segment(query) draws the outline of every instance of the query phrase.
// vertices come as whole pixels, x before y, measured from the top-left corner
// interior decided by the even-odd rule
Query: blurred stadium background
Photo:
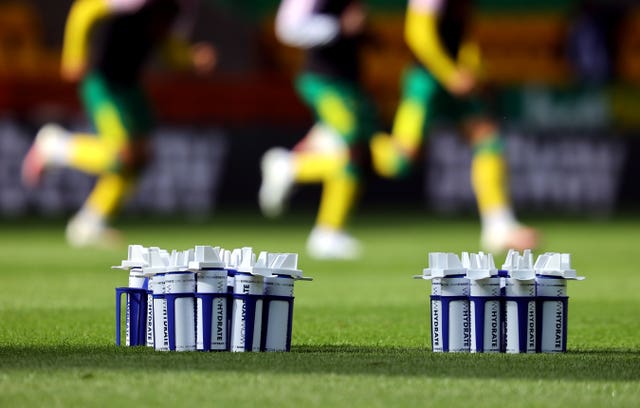
[[[529,0],[479,0],[472,31],[485,57],[487,77],[494,86],[499,118],[506,133],[514,201],[518,210],[601,216],[638,206],[640,193],[635,177],[640,169],[640,112],[640,7],[633,0]],[[220,205],[256,207],[255,200],[260,180],[259,165],[260,155],[272,145],[292,146],[310,126],[312,119],[290,84],[300,62],[300,52],[278,44],[272,29],[277,0],[204,0],[194,37],[214,43],[220,55],[216,71],[209,79],[167,72],[153,66],[146,78],[157,112],[159,125],[154,144],[156,159],[143,178],[142,187],[126,210],[130,213],[209,215]],[[89,126],[80,108],[75,87],[59,79],[59,61],[64,21],[72,0],[0,1],[0,218],[10,218],[36,214],[55,216],[76,210],[86,195],[92,180],[66,170],[49,174],[42,189],[32,192],[20,186],[19,165],[39,126],[51,120],[79,129]],[[456,135],[458,129],[443,116],[434,126],[425,147],[428,157],[410,178],[397,183],[370,177],[364,203],[407,203],[441,212],[474,212],[475,206],[468,180],[469,150]],[[371,30],[378,41],[365,55],[366,82],[387,128],[397,104],[400,72],[410,57],[402,38],[404,1],[369,0]],[[315,206],[312,190],[295,202]]]

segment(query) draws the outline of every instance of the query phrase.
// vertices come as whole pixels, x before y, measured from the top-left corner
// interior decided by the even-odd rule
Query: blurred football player
[[[504,157],[504,146],[496,123],[488,117],[486,102],[480,97],[479,86],[480,57],[477,45],[468,41],[465,30],[471,14],[471,0],[409,0],[405,23],[405,38],[416,62],[406,70],[403,77],[402,98],[396,113],[391,135],[377,134],[371,142],[373,164],[377,173],[390,178],[400,177],[407,173],[419,153],[425,128],[434,109],[443,105],[461,112],[462,128],[473,150],[471,170],[472,186],[476,197],[482,223],[481,246],[488,251],[502,251],[510,248],[521,249],[536,247],[539,237],[535,230],[523,226],[516,220],[509,197],[507,178],[507,167]],[[451,109],[446,114],[452,115]]]
[[[316,223],[307,241],[307,250],[310,256],[320,259],[354,259],[361,251],[360,243],[344,230],[347,217],[355,202],[361,178],[361,157],[368,152],[367,145],[376,127],[375,112],[359,83],[360,74],[359,51],[362,44],[365,21],[365,9],[359,0],[282,0],[276,19],[276,34],[283,43],[304,49],[306,58],[302,73],[297,77],[296,87],[301,97],[314,112],[317,122],[306,137],[291,151],[277,147],[266,152],[262,161],[263,180],[259,193],[259,201],[262,211],[268,216],[276,216],[282,213],[292,187],[296,184],[321,183],[323,187],[321,201]]]
[[[207,72],[211,70],[215,61],[214,49],[204,43],[189,47],[184,34],[190,18],[194,14],[195,3],[184,0],[76,0],[72,5],[66,22],[62,59],[62,75],[64,79],[80,83],[81,99],[97,134],[73,133],[51,123],[41,128],[23,163],[22,176],[25,183],[31,186],[37,185],[44,171],[52,167],[68,167],[98,176],[96,184],[83,206],[67,225],[66,234],[68,242],[75,246],[110,246],[118,241],[118,233],[109,226],[109,221],[118,211],[148,160],[149,135],[152,128],[152,114],[140,83],[142,68],[154,50],[159,49],[172,65],[195,67],[197,71]],[[180,12],[184,19],[178,20]]]

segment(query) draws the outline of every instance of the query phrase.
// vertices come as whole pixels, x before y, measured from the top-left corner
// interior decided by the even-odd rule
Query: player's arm
[[[339,36],[341,32],[341,23],[339,19],[333,16],[316,12],[316,7],[319,0],[282,0],[276,16],[275,28],[278,39],[285,44],[296,47],[303,48],[310,48],[328,44],[336,40]]]
[[[442,85],[454,94],[463,94],[469,92],[473,86],[473,78],[467,70],[459,68],[457,64],[444,48],[438,32],[438,16],[443,0],[409,0],[405,24],[405,39],[409,47],[416,57],[435,77]]]
[[[72,5],[68,16],[65,29],[62,56],[62,74],[65,79],[74,80],[78,80],[83,74],[86,67],[88,56],[88,45],[92,29],[98,21],[114,13],[135,11],[144,4],[147,0],[76,0]]]
[[[188,70],[192,69],[199,74],[208,74],[213,70],[217,62],[217,53],[214,47],[210,44],[205,42],[201,42],[193,44],[181,35],[173,34],[166,39],[161,48],[161,56],[164,62],[172,68],[179,70]]]
[[[180,0],[180,5],[181,11],[178,20],[169,34],[160,47],[160,55],[163,61],[173,69],[184,70],[192,69],[201,74],[207,74],[211,72],[217,63],[217,54],[215,48],[210,44],[205,42],[201,42],[193,44],[190,38],[198,13],[198,2],[195,0]]]
[[[465,68],[469,70],[478,76],[482,76],[483,72],[482,54],[479,45],[473,41],[467,40],[462,43],[458,52],[458,58],[457,56],[458,65]]]
[[[162,62],[174,69],[188,69],[192,66],[191,51],[191,46],[188,40],[180,35],[172,33],[167,38],[161,45],[160,51]]]

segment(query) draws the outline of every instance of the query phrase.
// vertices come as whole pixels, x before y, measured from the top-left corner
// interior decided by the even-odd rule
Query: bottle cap
[[[466,277],[472,280],[479,280],[497,276],[499,271],[496,269],[493,257],[490,253],[485,254],[484,252],[472,253],[462,252],[462,264],[466,271]]]
[[[571,268],[571,257],[569,253],[557,253],[549,252],[539,256],[534,266],[535,272],[537,276],[544,276],[559,277],[565,279],[582,280],[585,278],[577,276],[576,271]]]
[[[141,245],[128,245],[128,259],[122,260],[120,266],[112,266],[113,269],[119,269],[128,270],[134,268],[142,268],[149,265],[149,256],[148,249]]]
[[[453,275],[464,275],[466,272],[459,258],[455,253],[434,252],[428,254],[429,266],[423,270],[423,274],[414,276],[417,279],[428,279],[445,277]]]
[[[200,245],[195,247],[193,257],[188,264],[189,271],[199,271],[205,269],[211,269],[216,268],[220,269],[225,267],[225,263],[222,259],[220,247],[204,246]]]
[[[169,269],[170,259],[170,255],[166,250],[155,247],[150,247],[148,253],[149,251],[149,264],[142,268],[145,275],[153,275],[161,273],[166,273]]]
[[[260,254],[253,268],[253,274],[261,275],[267,277],[272,277],[276,275],[285,275],[298,280],[312,280],[312,278],[304,277],[301,270],[297,269],[298,258],[298,254],[294,253],[271,253],[264,251],[260,253]]]
[[[533,256],[530,249],[524,250],[522,255],[517,251],[513,249],[510,249],[507,255],[505,262],[502,267],[503,270],[507,271],[510,277],[517,280],[527,281],[535,279],[535,271],[533,265]]]

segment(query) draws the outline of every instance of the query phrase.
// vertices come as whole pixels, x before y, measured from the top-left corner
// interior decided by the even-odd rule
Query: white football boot
[[[352,237],[343,231],[324,227],[314,227],[307,241],[307,252],[312,258],[320,260],[353,260],[359,258],[362,251],[361,245],[358,240]]]
[[[120,246],[123,241],[120,232],[107,226],[104,218],[83,207],[68,223],[66,229],[66,239],[70,246],[81,248],[86,247],[109,248],[116,248]]]
[[[46,168],[51,165],[58,164],[64,164],[68,151],[69,132],[58,125],[54,124],[45,124],[38,132],[31,147],[22,162],[21,175],[23,183],[30,187],[34,187],[38,185]]]
[[[521,251],[525,249],[535,249],[539,244],[539,233],[534,229],[523,225],[517,222],[510,209],[496,211],[488,215],[482,217],[481,248],[490,253],[498,253],[505,252],[510,249]]]
[[[272,148],[263,155],[261,163],[262,181],[259,192],[259,203],[261,210],[265,216],[272,218],[280,216],[284,211],[294,183],[293,164],[293,158],[291,152],[283,148]]]

